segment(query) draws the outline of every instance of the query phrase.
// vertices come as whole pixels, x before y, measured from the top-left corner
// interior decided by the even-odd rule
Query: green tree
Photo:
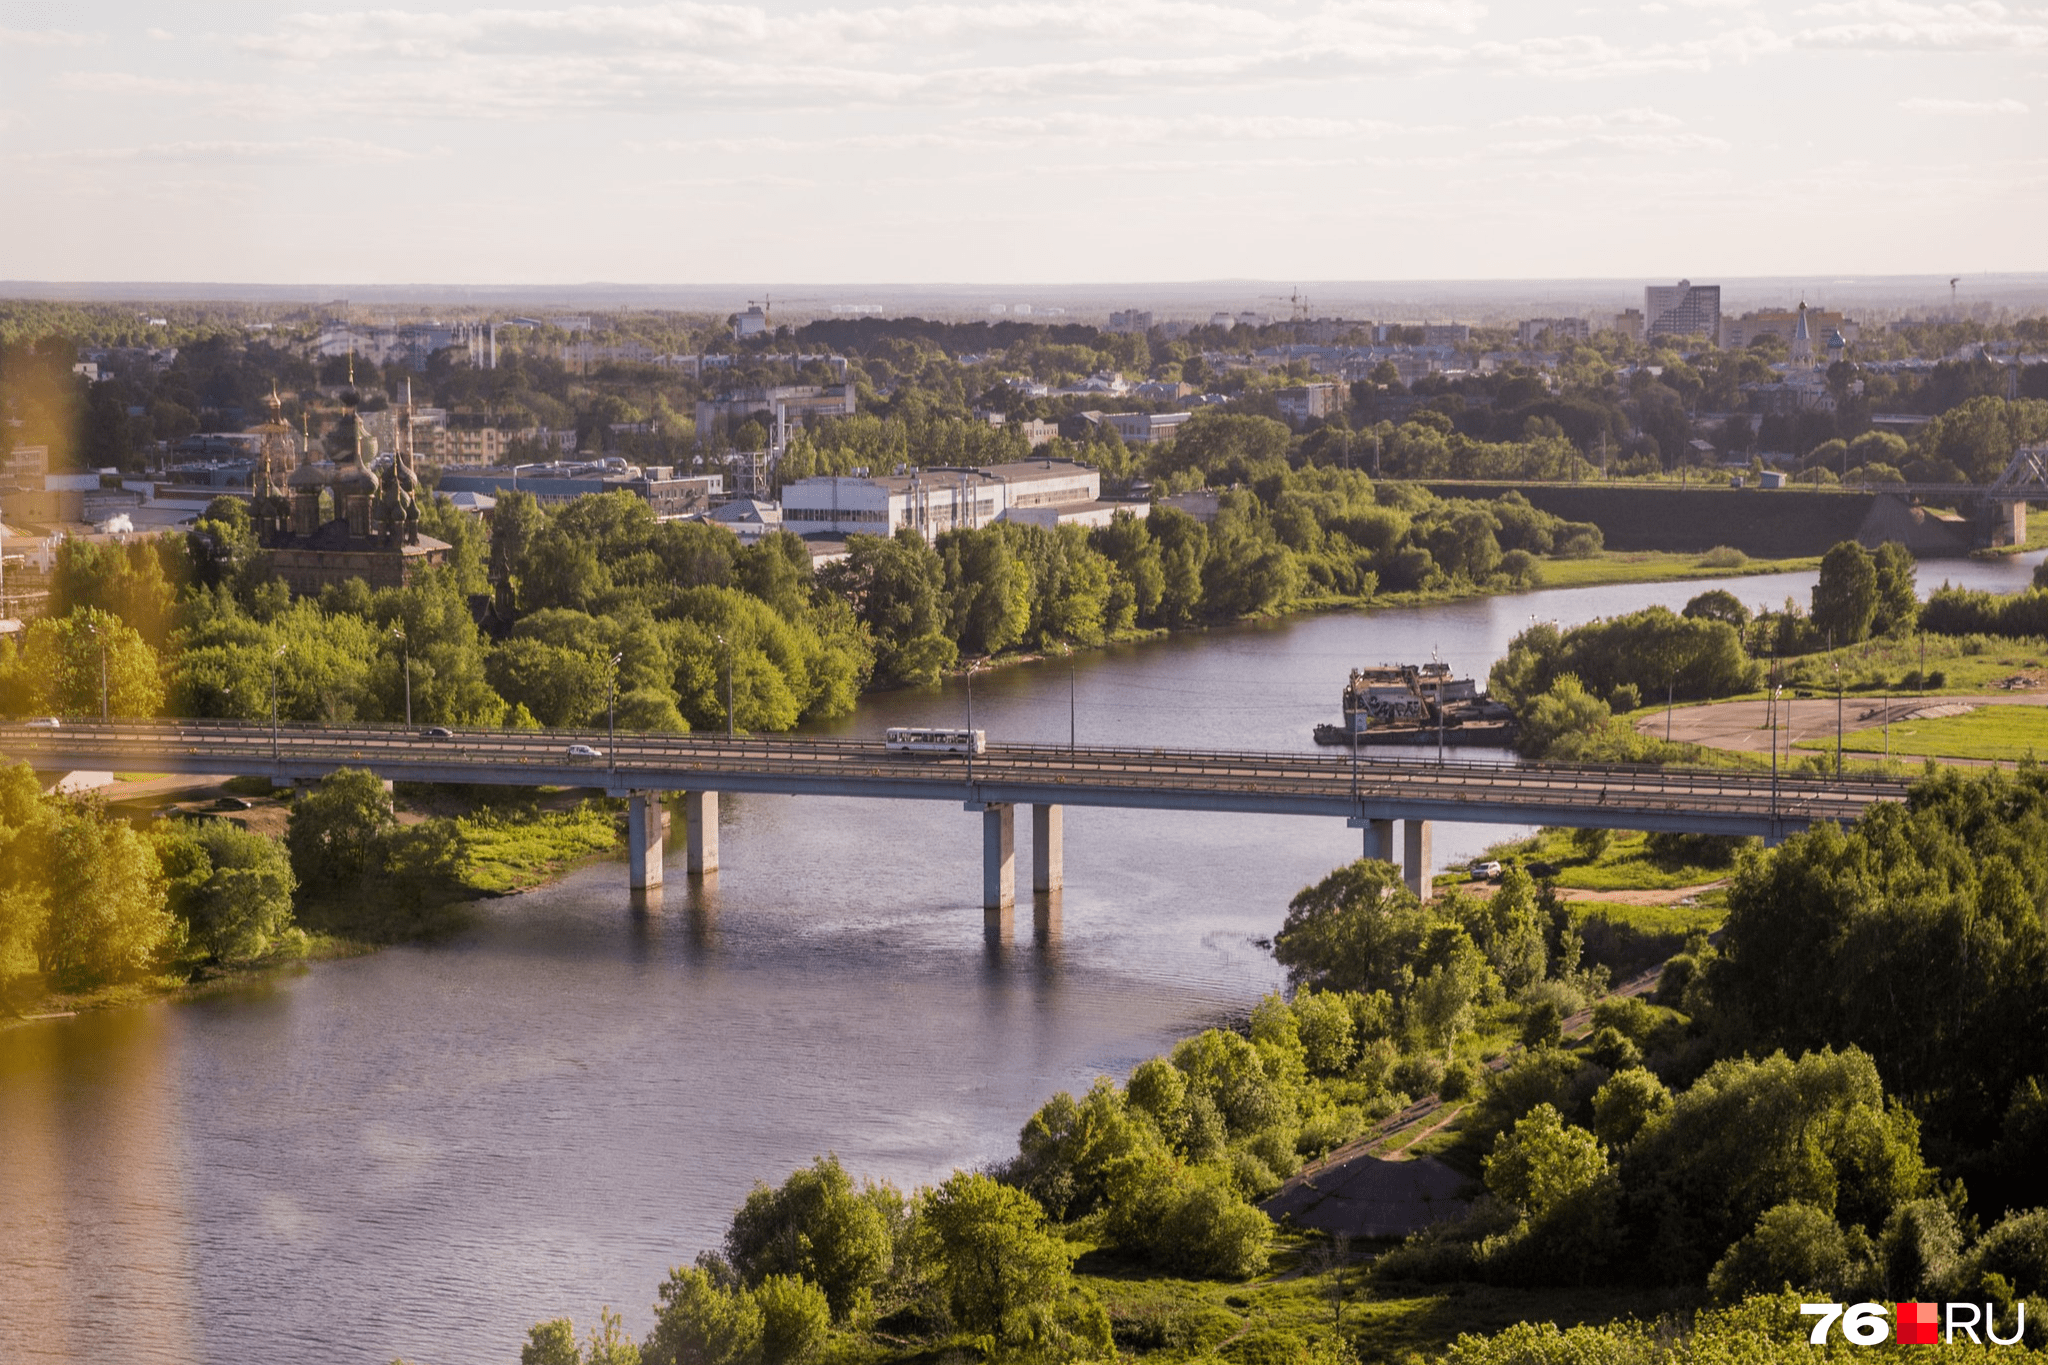
[[[55,808],[56,819],[45,826],[48,840],[36,853],[49,907],[37,948],[41,970],[61,989],[81,989],[140,978],[159,968],[164,957],[178,948],[177,923],[169,911],[162,869],[152,846],[125,821],[111,819],[95,804],[65,802]]]
[[[1290,903],[1285,923],[1274,939],[1274,956],[1294,981],[1322,989],[1366,992],[1397,988],[1427,929],[1427,916],[1390,863],[1362,859],[1335,870],[1318,883],[1297,894]]]
[[[519,1365],[585,1365],[576,1342],[573,1323],[569,1318],[556,1318],[533,1325],[529,1330],[527,1342],[521,1348]]]
[[[186,927],[191,948],[222,963],[244,962],[262,956],[291,924],[296,881],[287,851],[278,841],[219,820],[161,822],[155,833],[155,848],[167,879],[169,909]]]
[[[1825,1210],[1798,1200],[1772,1207],[1760,1217],[1754,1229],[1733,1245],[1714,1267],[1707,1282],[1710,1293],[1726,1304],[1748,1296],[1789,1288],[1834,1298],[1847,1297],[1860,1288],[1853,1284],[1849,1245],[1842,1229]]]
[[[825,1294],[817,1286],[794,1276],[770,1275],[752,1291],[762,1317],[762,1365],[809,1365],[822,1354],[829,1332],[831,1313]]]
[[[1488,1191],[1540,1218],[1591,1188],[1609,1170],[1602,1144],[1590,1132],[1565,1123],[1556,1108],[1547,1103],[1539,1105],[1498,1137],[1483,1166]]]
[[[366,877],[380,870],[384,839],[397,826],[390,797],[375,774],[361,769],[340,769],[321,780],[317,788],[296,798],[290,811],[285,841],[296,883],[318,894],[339,895],[361,885]]]
[[[1029,1337],[1032,1318],[1053,1308],[1071,1289],[1070,1255],[1064,1243],[1045,1227],[1045,1212],[1027,1195],[981,1174],[959,1172],[920,1199],[916,1216],[918,1233],[928,1240],[938,1283],[955,1320],[971,1331],[1013,1341]]]
[[[1871,555],[1854,541],[1842,541],[1833,546],[1822,559],[1818,581],[1812,592],[1811,618],[1814,628],[1837,647],[1867,639],[1880,604],[1878,575]]]
[[[799,1276],[821,1287],[835,1319],[843,1321],[857,1312],[869,1293],[889,1272],[892,1255],[892,1214],[901,1208],[901,1196],[888,1185],[856,1188],[836,1157],[828,1155],[791,1174],[778,1189],[757,1183],[736,1215],[726,1237],[726,1253],[735,1269],[748,1283],[758,1285],[772,1275]]]
[[[1427,1042],[1443,1049],[1447,1062],[1454,1051],[1458,1037],[1468,1028],[1476,1007],[1499,990],[1499,982],[1480,949],[1461,926],[1439,926],[1432,930],[1417,956],[1416,976],[1404,1003],[1410,1027]]]
[[[104,700],[107,715],[117,718],[151,717],[161,712],[165,696],[157,655],[134,628],[106,611],[84,606],[61,618],[43,618],[29,627],[16,667],[17,676],[25,682],[25,709],[77,716],[98,717]]]
[[[1593,1099],[1593,1132],[1609,1149],[1620,1150],[1646,1128],[1670,1112],[1674,1102],[1670,1092],[1654,1073],[1639,1068],[1619,1071],[1600,1086]]]
[[[1880,545],[1873,558],[1877,604],[1872,623],[1873,632],[1880,635],[1896,635],[1917,626],[1919,607],[1916,592],[1916,564],[1909,550],[1900,542],[1888,541]]]
[[[674,1268],[658,1290],[655,1325],[641,1348],[644,1365],[763,1365],[764,1314],[751,1292],[742,1287],[722,1284],[701,1266]]]
[[[1058,1221],[1090,1214],[1105,1201],[1114,1169],[1145,1147],[1145,1131],[1130,1121],[1123,1096],[1108,1078],[1100,1078],[1078,1103],[1067,1091],[1059,1092],[1029,1119],[1019,1135],[1019,1155],[1005,1177],[1031,1195]]]
[[[820,574],[822,586],[843,596],[875,639],[877,673],[886,681],[930,686],[957,661],[958,647],[947,632],[944,562],[913,528],[905,528],[891,538],[849,536],[847,558]]]

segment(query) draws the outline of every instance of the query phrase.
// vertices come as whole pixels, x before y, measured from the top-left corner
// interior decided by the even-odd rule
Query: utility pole
[[[1672,720],[1675,691],[1675,668],[1667,674],[1667,718],[1666,739],[1668,745],[1672,739]]]
[[[1833,665],[1837,683],[1838,702],[1837,715],[1837,749],[1836,776],[1839,782],[1843,773],[1843,757],[1844,735],[1843,713],[1844,699],[1843,680],[1839,660],[1834,660]]]
[[[1075,691],[1075,667],[1070,662],[1070,755],[1077,751],[1077,707]]]

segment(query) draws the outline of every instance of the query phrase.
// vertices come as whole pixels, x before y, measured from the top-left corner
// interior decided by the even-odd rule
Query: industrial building
[[[892,535],[907,527],[930,539],[948,530],[986,526],[1002,520],[1043,525],[1108,525],[1115,505],[1100,501],[1100,475],[1095,469],[1069,461],[1034,459],[997,466],[911,469],[885,476],[821,476],[787,484],[782,497],[782,528],[803,536]]]

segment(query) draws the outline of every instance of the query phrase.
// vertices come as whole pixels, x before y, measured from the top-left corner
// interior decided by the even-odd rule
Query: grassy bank
[[[2015,762],[2048,753],[2048,707],[2021,705],[1986,706],[1968,714],[1892,724],[1888,735],[1883,727],[1847,733],[1842,742],[1845,752],[1865,754],[1889,752],[1894,756]],[[1834,739],[1800,741],[1798,748],[1833,753]]]

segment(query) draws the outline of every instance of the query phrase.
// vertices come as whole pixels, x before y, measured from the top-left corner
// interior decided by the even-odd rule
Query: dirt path
[[[1409,1154],[1414,1144],[1454,1119],[1453,1108],[1434,1096],[1416,1102],[1357,1138],[1302,1168],[1261,1206],[1272,1218],[1289,1218],[1294,1225],[1356,1237],[1399,1237],[1464,1213],[1470,1181],[1436,1158]],[[1655,988],[1662,964],[1619,985],[1609,997],[1643,995]],[[1567,1036],[1590,1027],[1591,1007],[1566,1019],[1562,1029]],[[1487,1065],[1490,1072],[1504,1069],[1522,1050],[1513,1047]],[[1397,1137],[1405,1138],[1401,1152],[1385,1153],[1386,1146]]]
[[[1602,903],[1645,906],[1674,904],[1726,886],[1728,881],[1724,878],[1702,884],[1677,888],[1645,889],[1591,890],[1559,887],[1556,892],[1559,898],[1566,901]]]

